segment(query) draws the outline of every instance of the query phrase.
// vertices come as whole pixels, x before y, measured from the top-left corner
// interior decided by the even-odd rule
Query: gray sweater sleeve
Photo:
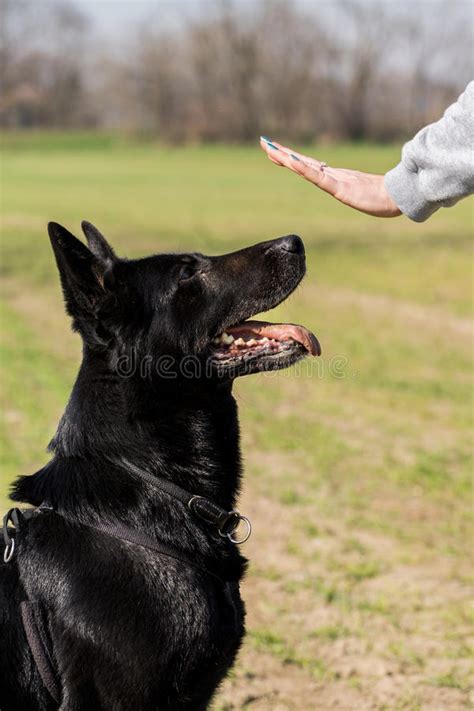
[[[454,205],[460,199],[474,192],[474,81],[471,81],[458,100],[447,109],[440,120],[421,129],[412,140],[403,146],[401,162],[385,175],[385,187],[400,211],[416,222],[422,222],[432,215],[437,209]]]

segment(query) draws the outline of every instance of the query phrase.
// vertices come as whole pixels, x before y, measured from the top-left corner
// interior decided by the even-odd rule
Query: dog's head
[[[88,248],[61,225],[50,223],[48,229],[60,274],[67,309],[73,320],[73,326],[81,335],[88,348],[105,354],[111,367],[116,368],[123,358],[130,358],[133,352],[134,373],[142,377],[176,377],[175,371],[192,378],[204,376],[230,378],[259,371],[285,368],[308,354],[320,355],[317,339],[302,326],[248,320],[254,315],[275,307],[294,291],[305,274],[305,255],[303,241],[293,234],[218,257],[199,254],[162,254],[135,260],[118,258],[106,240],[92,224],[83,221],[82,227],[88,242]]]

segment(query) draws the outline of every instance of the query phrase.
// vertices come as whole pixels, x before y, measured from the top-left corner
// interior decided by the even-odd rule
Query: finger
[[[324,162],[301,153],[294,153],[301,161],[314,168],[320,170],[323,166],[325,167],[328,165]]]
[[[320,161],[316,159],[302,155],[301,159],[312,167],[316,169],[320,170],[324,167],[325,169],[327,165],[324,161]]]
[[[271,162],[280,167],[283,167],[283,163],[281,162],[276,154],[272,154],[269,152],[267,152],[267,157]]]
[[[286,149],[279,144],[268,139],[263,137],[260,137],[260,145],[264,150],[268,152],[270,151],[274,151],[275,149],[282,150],[284,153]]]
[[[292,154],[292,149],[289,148],[275,141],[271,141],[267,138],[261,137],[260,139],[260,143],[262,147],[266,151],[269,156],[273,155],[278,154],[280,160],[282,160],[282,156],[287,156]]]
[[[283,152],[277,149],[263,140],[261,138],[260,143],[262,148],[266,153],[268,158],[273,162],[281,166],[284,164],[280,161],[284,155]]]
[[[282,152],[286,155],[291,156],[297,156],[301,160],[307,163],[318,163],[315,160],[305,155],[298,152],[293,149],[283,145],[273,140],[272,144],[278,148]],[[286,166],[290,168],[290,165]]]
[[[292,158],[292,154],[287,154],[280,150],[272,151],[270,155],[275,157],[279,162],[283,166],[287,168],[293,172],[296,172],[293,163],[295,162]]]
[[[265,139],[261,138],[260,139],[260,146],[267,154],[268,155],[275,152],[275,148],[272,148],[272,144],[268,143]]]
[[[265,148],[268,156],[272,162],[278,163],[280,165],[292,169],[289,158],[290,158],[290,155],[276,147],[276,144],[269,144],[265,146]]]
[[[290,156],[296,156],[302,161],[316,168],[320,168],[322,166],[327,164],[323,162],[309,156],[301,153],[295,150],[281,144],[276,141],[272,141],[272,144],[276,146],[280,150]]]
[[[281,144],[276,141],[272,141],[271,143],[277,147],[280,150],[288,154],[291,154],[293,151],[294,150],[290,148]]]
[[[334,179],[331,175],[327,174],[323,168],[316,168],[297,159],[290,158],[292,165],[292,169],[302,177],[318,187],[331,194],[331,195],[335,195],[338,187],[338,181]]]
[[[271,155],[267,153],[267,158],[273,163],[279,167],[284,167],[282,163]]]
[[[304,164],[317,170],[319,170],[322,165],[320,162],[298,153],[294,153],[288,148],[276,142],[261,138],[260,141],[262,147],[266,152],[268,157],[274,164],[285,167],[292,171],[297,173],[300,172],[295,165],[295,159]]]

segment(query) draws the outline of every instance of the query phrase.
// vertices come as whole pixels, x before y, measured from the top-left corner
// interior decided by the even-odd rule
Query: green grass
[[[268,630],[255,630],[250,633],[250,639],[257,649],[275,656],[285,665],[294,665],[299,668],[307,670],[315,679],[320,680],[329,674],[325,664],[321,660],[312,658],[303,658],[280,637],[273,632]]]
[[[1,185],[3,306],[1,316],[2,402],[0,502],[6,508],[8,484],[19,474],[33,471],[47,461],[46,447],[67,400],[79,362],[81,348],[64,315],[57,275],[45,227],[48,220],[60,221],[78,234],[81,218],[95,222],[122,255],[137,256],[164,250],[195,250],[218,253],[291,232],[300,233],[307,247],[308,275],[300,289],[269,318],[305,323],[322,341],[323,358],[276,375],[245,378],[234,387],[240,407],[246,465],[244,508],[262,502],[254,513],[253,562],[248,585],[251,638],[230,685],[245,685],[244,670],[268,656],[276,666],[268,684],[277,690],[287,662],[297,666],[298,673],[332,688],[346,637],[366,646],[363,654],[395,661],[407,676],[392,708],[436,706],[431,695],[440,689],[452,695],[453,708],[465,698],[466,618],[458,614],[468,598],[469,546],[471,538],[471,340],[468,321],[472,310],[472,200],[467,200],[418,226],[405,218],[377,220],[348,209],[267,161],[258,148],[224,146],[172,148],[110,134],[4,134]],[[315,146],[305,150],[333,164],[382,172],[397,163],[401,147],[358,145]],[[359,671],[341,687],[384,708],[369,674]],[[330,651],[331,665],[322,665],[323,651]],[[425,683],[417,681],[422,667]]]
[[[454,670],[448,673],[431,680],[429,682],[436,686],[441,687],[459,689],[467,691],[470,687],[470,678],[466,675],[462,679]]]

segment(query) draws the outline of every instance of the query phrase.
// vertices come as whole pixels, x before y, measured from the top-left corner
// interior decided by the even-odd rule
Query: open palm
[[[331,167],[323,162],[292,150],[280,144],[261,137],[260,142],[261,146],[271,161],[275,164],[289,169],[331,195],[341,202],[353,208],[371,215],[381,217],[394,217],[402,214],[385,189],[383,176],[348,169]]]

